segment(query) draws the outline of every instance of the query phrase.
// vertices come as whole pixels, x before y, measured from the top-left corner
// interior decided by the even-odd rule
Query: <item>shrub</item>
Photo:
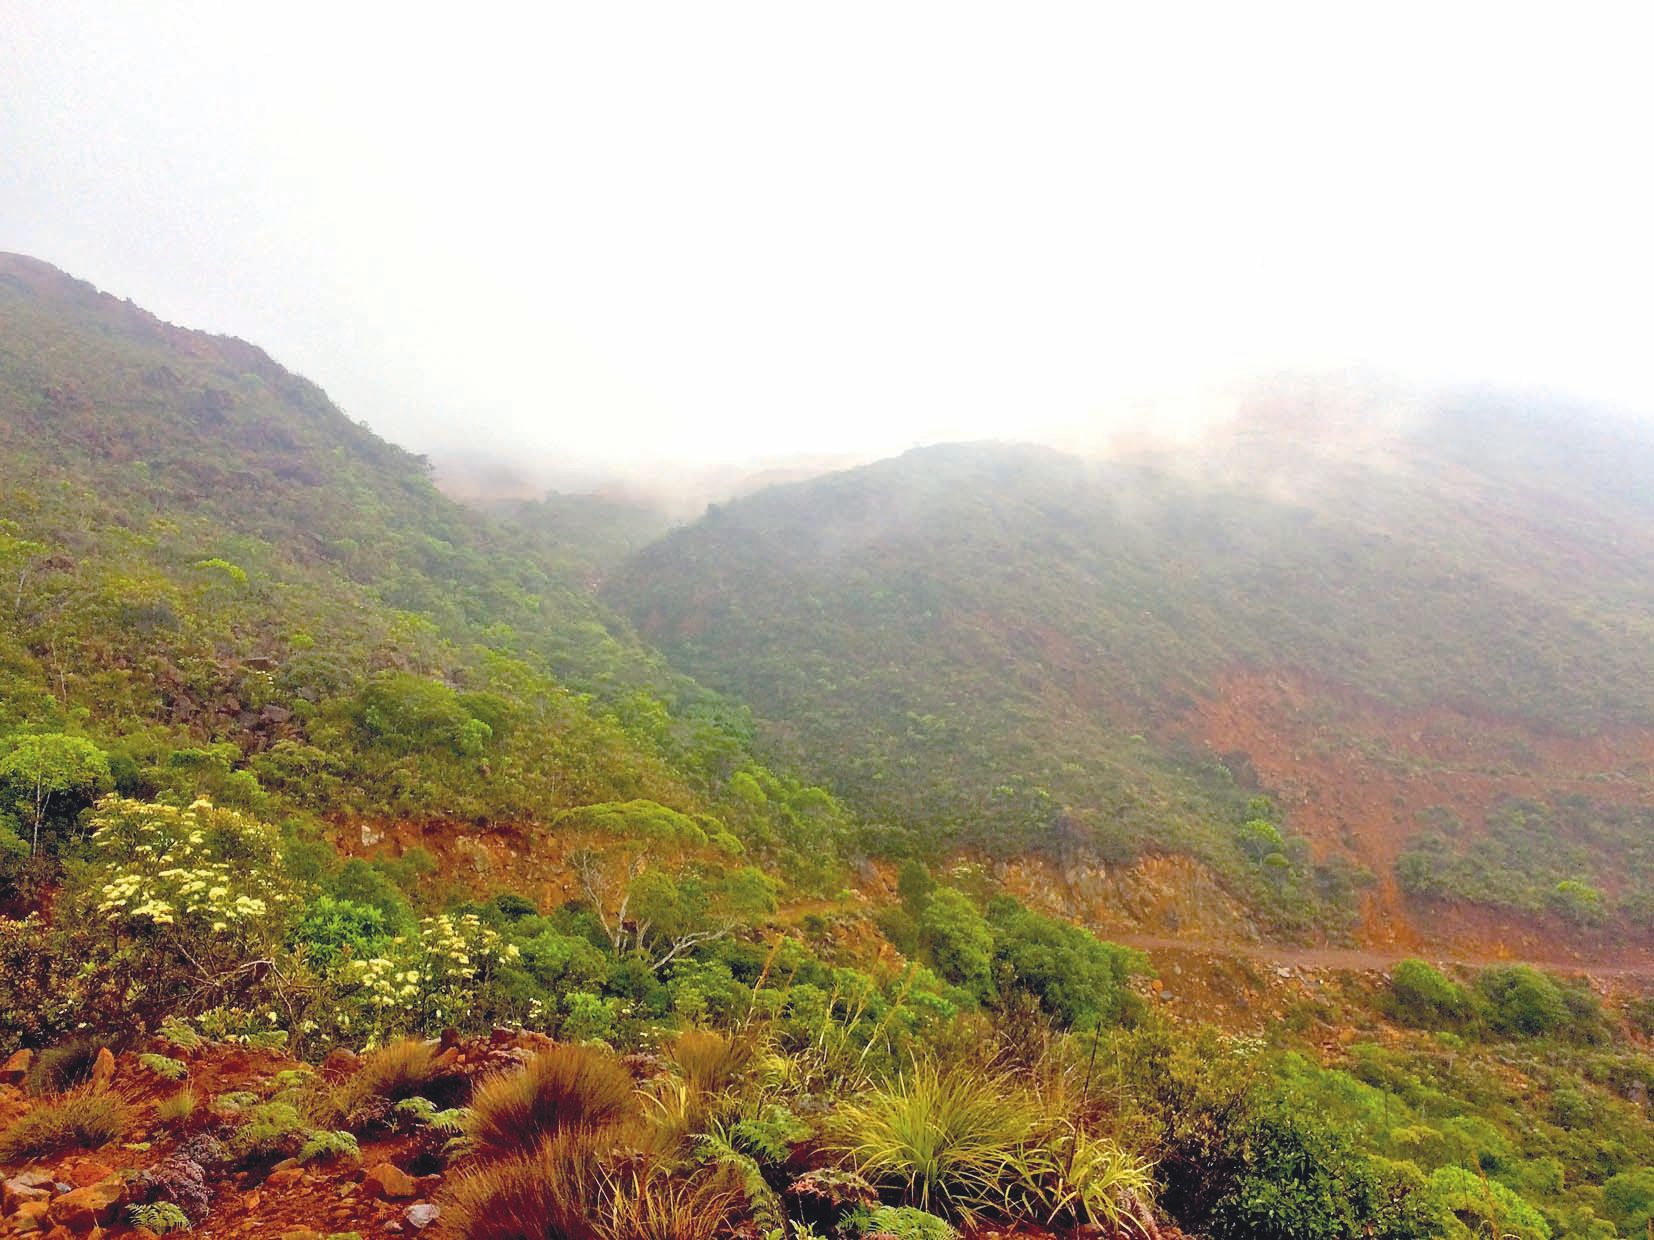
[[[987,911],[996,935],[996,962],[1017,988],[1035,996],[1044,1012],[1064,1027],[1117,1020],[1129,1013],[1134,999],[1127,986],[1132,975],[1147,970],[1147,958],[1140,952],[1101,940],[1084,928],[1033,912],[1007,896],[992,900]]]
[[[188,1066],[180,1060],[159,1054],[145,1053],[139,1057],[140,1067],[168,1081],[178,1082],[187,1079],[189,1072]]]
[[[1396,1019],[1420,1028],[1437,1029],[1461,1024],[1473,1014],[1473,1001],[1469,991],[1422,960],[1408,959],[1398,963],[1391,976],[1387,1008]]]
[[[1489,1004],[1488,1021],[1492,1028],[1507,1035],[1530,1037],[1556,1033],[1568,1024],[1570,1012],[1562,991],[1548,976],[1525,964],[1488,968],[1477,977],[1477,987]]]
[[[37,1104],[0,1133],[0,1163],[9,1163],[74,1147],[96,1149],[125,1135],[132,1125],[131,1110],[124,1098],[106,1091],[77,1093]]]
[[[1429,1182],[1430,1192],[1435,1201],[1475,1235],[1490,1233],[1511,1240],[1549,1240],[1552,1231],[1541,1215],[1521,1197],[1503,1184],[1458,1166],[1447,1166],[1433,1171]]]
[[[853,1237],[880,1235],[893,1237],[897,1240],[955,1240],[959,1233],[945,1220],[910,1207],[880,1206],[870,1210],[858,1210],[846,1219],[843,1229]]]
[[[539,1054],[517,1071],[493,1076],[476,1090],[465,1129],[480,1156],[490,1159],[502,1158],[534,1145],[543,1138],[562,1131],[597,1130],[617,1124],[634,1114],[637,1101],[632,1079],[616,1057],[593,1048],[563,1043]]]
[[[973,1214],[1003,1201],[1003,1187],[1037,1118],[1028,1096],[1008,1080],[985,1072],[944,1072],[934,1063],[920,1060],[891,1082],[840,1105],[831,1122],[832,1143],[872,1182],[900,1193],[907,1202],[927,1211],[935,1206],[963,1216]]]
[[[292,1154],[302,1142],[305,1129],[297,1109],[290,1104],[282,1102],[268,1102],[249,1107],[244,1114],[243,1122],[230,1138],[229,1147],[232,1156],[245,1163],[254,1163]]]
[[[1359,1152],[1324,1121],[1283,1107],[1262,1117],[1234,1138],[1240,1143],[1240,1170],[1230,1191],[1215,1203],[1208,1226],[1215,1240],[1339,1240],[1362,1235],[1381,1240],[1417,1240],[1441,1235],[1443,1222],[1433,1197],[1398,1164],[1392,1168]]]

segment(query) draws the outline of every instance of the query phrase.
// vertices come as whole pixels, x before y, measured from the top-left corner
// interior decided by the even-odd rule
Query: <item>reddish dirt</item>
[[[1535,953],[1636,965],[1654,961],[1654,940],[1630,941],[1577,929],[1557,919],[1508,917],[1483,908],[1424,909],[1406,899],[1394,877],[1393,865],[1428,809],[1446,806],[1472,830],[1482,829],[1488,809],[1510,797],[1542,797],[1576,793],[1599,802],[1654,805],[1654,730],[1637,730],[1577,737],[1542,732],[1518,722],[1441,706],[1407,713],[1347,690],[1298,675],[1235,672],[1222,679],[1214,696],[1191,709],[1182,727],[1232,763],[1243,756],[1261,785],[1285,810],[1292,829],[1307,838],[1318,857],[1343,855],[1369,867],[1378,882],[1364,903],[1360,936],[1363,947],[1413,949],[1436,943],[1470,955],[1500,958]]]

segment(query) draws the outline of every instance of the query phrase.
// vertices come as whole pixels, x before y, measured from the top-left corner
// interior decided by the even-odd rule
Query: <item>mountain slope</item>
[[[113,754],[115,781],[136,794],[194,795],[335,817],[541,823],[573,805],[644,798],[692,813],[717,813],[758,843],[838,829],[837,809],[815,795],[811,819],[787,808],[802,786],[769,773],[748,754],[744,712],[671,671],[585,590],[578,573],[538,539],[507,530],[437,494],[421,461],[350,421],[314,386],[241,341],[175,328],[30,258],[1,256],[0,277],[0,551],[9,585],[0,607],[0,734],[58,730],[89,735]],[[766,803],[729,796],[729,780],[746,769],[775,795]]]
[[[684,670],[753,704],[776,751],[808,754],[865,813],[936,838],[1006,850],[1058,840],[1121,857],[1146,851],[1191,851],[1261,898],[1295,870],[1290,837],[1273,874],[1259,875],[1237,826],[1260,779],[1324,869],[1299,868],[1301,895],[1353,908],[1351,881],[1368,883],[1367,919],[1404,923],[1427,893],[1402,893],[1395,867],[1427,807],[1472,820],[1447,851],[1460,853],[1508,798],[1579,792],[1646,808],[1654,782],[1654,527],[1646,488],[1654,447],[1625,428],[1468,398],[1378,421],[1339,403],[1303,399],[1262,408],[1197,449],[1092,463],[1030,446],[968,445],[938,447],[726,505],[642,553],[609,593]],[[1642,881],[1619,868],[1615,849],[1651,826],[1642,818],[1616,826],[1563,869],[1629,908]],[[1442,794],[1443,806],[1337,806],[1351,782],[1370,778],[1348,756],[1379,766],[1411,795]],[[1501,753],[1384,751],[1432,717],[1463,739],[1499,732]],[[1402,773],[1430,764],[1502,764],[1466,795]],[[1531,905],[1561,880],[1535,861]],[[1596,743],[1569,771],[1559,749]]]

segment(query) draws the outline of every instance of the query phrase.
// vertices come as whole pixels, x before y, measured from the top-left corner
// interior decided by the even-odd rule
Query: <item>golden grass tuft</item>
[[[116,1092],[78,1091],[74,1093],[42,1100],[0,1133],[0,1163],[8,1163],[72,1148],[96,1149],[125,1135],[133,1126],[133,1111],[127,1100]]]
[[[355,1073],[323,1092],[309,1107],[312,1117],[325,1127],[354,1129],[377,1119],[396,1102],[423,1093],[443,1075],[436,1062],[437,1048],[429,1043],[412,1039],[401,1039],[389,1043],[369,1055]]]
[[[155,1105],[155,1117],[158,1123],[170,1127],[182,1126],[188,1124],[195,1114],[199,1100],[193,1089],[188,1085],[157,1101]]]
[[[541,1139],[567,1130],[595,1130],[619,1125],[636,1116],[638,1101],[633,1081],[623,1065],[609,1052],[572,1044],[559,1044],[532,1058],[520,1071],[498,1074],[479,1086],[472,1099],[466,1130],[476,1152],[485,1159],[505,1158],[537,1144]]]
[[[694,1177],[672,1174],[660,1163],[613,1151],[611,1137],[600,1130],[572,1128],[553,1133],[531,1151],[478,1164],[454,1182],[444,1199],[444,1223],[459,1240],[711,1240],[746,1199],[726,1172],[704,1172]]]
[[[758,1043],[750,1037],[733,1037],[723,1032],[706,1029],[688,1029],[679,1034],[666,1049],[666,1057],[679,1076],[693,1088],[705,1093],[716,1093],[728,1088],[742,1078],[752,1066],[758,1054]]]

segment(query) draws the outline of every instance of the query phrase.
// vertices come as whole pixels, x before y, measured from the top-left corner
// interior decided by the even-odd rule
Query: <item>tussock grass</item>
[[[722,1171],[691,1177],[670,1173],[662,1163],[616,1153],[607,1134],[592,1129],[566,1128],[547,1137],[531,1151],[477,1164],[451,1186],[444,1203],[444,1223],[461,1240],[711,1240],[744,1199],[736,1183]]]
[[[369,1055],[355,1073],[312,1099],[308,1109],[322,1127],[356,1130],[384,1117],[397,1102],[424,1093],[442,1074],[436,1063],[437,1050],[432,1044],[412,1039],[401,1039],[390,1043]]]
[[[169,1127],[186,1125],[193,1117],[198,1105],[198,1098],[193,1089],[187,1086],[155,1103],[155,1115],[157,1122]]]
[[[963,1217],[1002,1205],[1005,1185],[1018,1175],[1016,1163],[1040,1116],[1030,1096],[1005,1077],[989,1073],[944,1073],[935,1063],[921,1060],[890,1082],[839,1106],[829,1131],[834,1143],[870,1181],[900,1192],[905,1200],[923,1210],[943,1209]]]
[[[563,1043],[537,1055],[519,1071],[500,1074],[483,1083],[473,1096],[465,1131],[475,1151],[486,1160],[507,1157],[532,1147],[542,1139],[567,1130],[595,1130],[619,1125],[637,1115],[638,1100],[631,1076],[614,1056],[599,1049]]]
[[[751,1035],[735,1037],[720,1031],[705,1029],[688,1029],[679,1034],[666,1049],[666,1056],[676,1073],[693,1088],[705,1093],[716,1093],[728,1088],[743,1078],[752,1066],[758,1054],[758,1043]]]
[[[83,1091],[41,1101],[0,1133],[0,1163],[8,1163],[76,1147],[95,1149],[124,1136],[133,1126],[133,1111],[125,1098],[116,1093]]]

